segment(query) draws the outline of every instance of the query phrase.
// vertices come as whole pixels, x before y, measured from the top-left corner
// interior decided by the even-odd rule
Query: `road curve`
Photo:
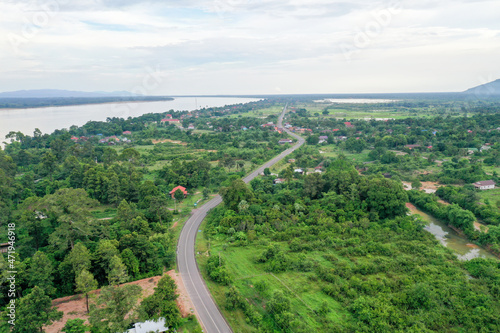
[[[212,298],[210,293],[199,271],[195,256],[195,240],[201,223],[206,216],[209,210],[219,205],[222,201],[221,197],[218,195],[197,209],[184,225],[179,238],[177,248],[177,263],[179,272],[193,304],[198,315],[198,318],[205,332],[212,333],[220,333],[233,332]],[[285,129],[287,133],[297,139],[298,141],[294,146],[281,153],[244,178],[243,180],[247,183],[263,172],[264,169],[270,167],[297,149],[304,143],[304,139],[293,133]],[[283,118],[287,110],[286,104],[278,120],[278,127],[282,127]]]

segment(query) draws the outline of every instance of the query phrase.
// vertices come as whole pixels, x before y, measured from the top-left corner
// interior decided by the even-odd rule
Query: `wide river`
[[[44,133],[51,133],[57,129],[69,128],[73,125],[81,126],[90,121],[105,121],[107,117],[118,117],[122,118],[135,117],[149,113],[160,113],[172,110],[177,111],[191,111],[206,107],[220,107],[224,106],[255,101],[259,99],[230,97],[178,97],[171,101],[147,102],[130,102],[99,104],[95,104],[72,106],[50,107],[22,109],[0,109],[0,143],[5,141],[5,136],[11,131],[19,131],[27,135],[33,135],[33,131],[38,128]]]

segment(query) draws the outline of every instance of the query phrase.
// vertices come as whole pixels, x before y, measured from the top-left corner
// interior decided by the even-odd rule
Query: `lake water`
[[[135,117],[149,113],[160,113],[172,110],[177,111],[191,111],[206,107],[220,107],[228,105],[257,101],[260,99],[229,97],[178,97],[171,101],[145,102],[128,102],[116,103],[53,107],[21,109],[0,109],[0,142],[5,141],[5,136],[11,131],[19,131],[27,135],[33,135],[33,131],[38,128],[44,133],[51,133],[57,129],[69,128],[73,125],[81,126],[90,121],[105,121],[107,117],[118,117],[122,118]]]
[[[498,258],[486,250],[470,242],[466,239],[462,237],[456,232],[441,221],[427,214],[411,204],[406,204],[412,214],[419,214],[426,223],[425,230],[433,234],[440,243],[453,251],[460,260],[469,260],[477,257],[498,259]]]

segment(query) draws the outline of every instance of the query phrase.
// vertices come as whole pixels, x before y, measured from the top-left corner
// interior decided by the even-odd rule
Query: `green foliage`
[[[49,325],[53,322],[62,318],[63,313],[52,308],[51,298],[47,296],[42,289],[36,286],[29,294],[20,299],[16,309],[16,325],[12,327],[12,332],[19,333],[23,333],[44,332],[43,326]]]
[[[84,324],[85,321],[81,319],[69,319],[66,323],[62,330],[62,332],[67,333],[84,333],[88,331],[89,330],[89,326]]]
[[[116,255],[111,258],[109,266],[109,272],[107,277],[110,285],[118,285],[124,283],[128,281],[129,277],[127,273],[127,268],[123,263],[120,257]]]
[[[137,320],[138,316],[134,310],[137,300],[141,293],[141,287],[137,285],[126,285],[122,286],[110,286],[102,288],[99,296],[95,304],[91,304],[90,308],[89,319],[90,324],[100,332],[122,332],[126,330],[129,325]]]
[[[97,289],[98,285],[97,281],[95,280],[93,274],[88,271],[84,268],[76,277],[75,283],[76,285],[76,292],[84,293],[86,297],[86,302],[87,312],[89,312],[88,294],[92,291],[96,289]]]
[[[422,222],[406,215],[406,204],[408,200],[439,213],[439,218],[443,218],[473,235],[473,214],[455,205],[446,206],[437,202],[437,197],[418,191],[404,191],[400,183],[394,180],[371,176],[361,176],[345,159],[333,160],[321,178],[324,182],[322,197],[317,199],[304,196],[305,179],[285,185],[265,187],[265,179],[251,182],[256,200],[248,209],[255,222],[253,229],[241,231],[249,235],[251,230],[258,240],[251,245],[233,243],[237,230],[238,222],[228,224],[228,220],[242,220],[242,210],[234,211],[226,207],[215,208],[207,219],[207,230],[211,236],[211,249],[227,248],[228,262],[221,256],[211,256],[205,266],[210,276],[212,270],[223,267],[225,273],[235,276],[234,283],[220,290],[220,306],[235,315],[242,309],[247,324],[265,331],[371,332],[478,331],[487,327],[486,331],[497,331],[500,324],[495,314],[500,308],[498,283],[500,272],[497,262],[483,261],[463,264],[437,242],[431,234],[424,231]],[[313,295],[308,290],[318,288],[330,301],[318,303],[311,303]],[[246,310],[249,303],[254,304],[263,317],[254,323],[251,312]],[[500,229],[490,225],[491,238],[500,235]],[[267,281],[275,281],[265,272],[272,272],[278,281],[271,289]],[[469,271],[474,280],[464,275],[464,266]],[[240,262],[238,258],[249,253],[253,254]]]
[[[31,264],[28,272],[30,279],[30,286],[38,286],[46,295],[50,295],[54,294],[55,290],[53,286],[53,264],[44,252],[37,251],[31,260]]]
[[[181,315],[175,301],[177,298],[175,281],[168,275],[164,275],[159,281],[154,293],[150,296],[142,300],[139,310],[141,314],[140,316],[141,320],[156,320],[160,318],[164,318],[168,327],[174,329],[178,328],[181,322]]]
[[[206,268],[209,275],[212,280],[222,285],[229,285],[232,281],[232,277],[228,272],[224,258],[220,255],[213,255],[209,257]]]
[[[83,270],[89,270],[91,266],[91,255],[90,253],[83,243],[77,243],[67,256],[65,259],[71,264],[76,275]]]
[[[237,179],[232,181],[230,186],[220,189],[220,195],[222,196],[225,206],[237,212],[239,203],[244,200],[249,203],[253,203],[254,196],[253,192],[241,179]]]

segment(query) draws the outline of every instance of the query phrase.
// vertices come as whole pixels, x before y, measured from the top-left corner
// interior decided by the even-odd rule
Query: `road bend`
[[[222,202],[222,198],[218,195],[197,209],[185,224],[181,232],[177,247],[177,264],[181,277],[196,311],[199,320],[205,332],[212,333],[220,333],[233,332],[215,303],[202,277],[196,262],[195,251],[195,240],[202,222],[210,210],[218,205]],[[298,140],[294,146],[284,151],[263,165],[243,179],[247,183],[263,172],[264,169],[270,167],[303,145],[304,139],[286,129],[283,129],[290,135]],[[287,104],[280,115],[278,121],[278,127],[283,128],[282,122],[288,106]]]

